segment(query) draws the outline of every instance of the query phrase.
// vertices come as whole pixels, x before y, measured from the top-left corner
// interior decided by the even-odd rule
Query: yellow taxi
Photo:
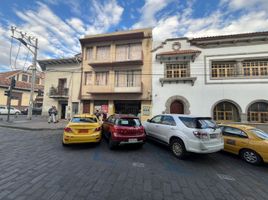
[[[222,132],[224,139],[224,151],[225,151],[239,155],[240,155],[242,159],[249,163],[254,164],[259,164],[264,161],[264,162],[268,162],[268,133],[265,132],[259,129],[249,126],[245,125],[231,124],[221,124],[220,126],[222,130]]]
[[[94,115],[86,114],[82,114],[80,115],[75,115],[70,121],[64,129],[62,144],[64,145],[76,143],[99,143],[101,139],[101,124],[97,117]]]

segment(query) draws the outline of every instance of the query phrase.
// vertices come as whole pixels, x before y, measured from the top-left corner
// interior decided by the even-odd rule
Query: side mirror
[[[147,122],[151,122],[151,120],[149,119],[147,119]]]

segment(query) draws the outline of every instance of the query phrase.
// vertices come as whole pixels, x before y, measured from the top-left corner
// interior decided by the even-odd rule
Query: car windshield
[[[140,120],[136,118],[120,118],[122,119],[117,119],[116,121],[116,125],[121,126],[127,126],[134,127],[141,126]]]
[[[91,117],[82,117],[84,118],[80,117],[76,117],[72,118],[71,122],[78,123],[97,123],[97,118]]]
[[[179,118],[184,124],[186,126],[189,128],[205,129],[208,128],[217,128],[217,124],[210,118],[199,118],[183,117],[179,117]]]
[[[251,129],[252,134],[253,133],[258,137],[265,140],[268,140],[268,133],[265,132],[259,129]]]

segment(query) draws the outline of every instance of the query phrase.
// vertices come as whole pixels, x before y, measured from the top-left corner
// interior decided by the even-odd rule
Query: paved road
[[[67,148],[61,147],[61,131],[40,132],[0,128],[0,199],[16,199],[20,200],[25,199],[29,200],[34,199],[88,199],[93,200],[104,199],[129,200],[172,199],[176,200],[185,199],[221,199],[236,200],[268,199],[268,165],[257,167],[243,162],[235,156],[225,153],[220,153],[208,155],[193,155],[185,161],[175,159],[165,147],[149,142],[141,149],[133,147],[123,147],[113,151],[109,150],[105,141],[98,145],[75,145]]]

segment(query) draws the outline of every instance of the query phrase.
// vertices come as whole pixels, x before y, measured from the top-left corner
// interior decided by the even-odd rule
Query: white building
[[[48,111],[51,106],[56,106],[58,113],[58,117],[61,119],[69,119],[75,114],[79,113],[80,107],[80,101],[81,79],[81,58],[79,54],[74,57],[68,58],[55,59],[39,60],[38,62],[45,74],[44,96],[42,114],[44,116],[48,116]]]
[[[197,38],[180,38],[168,39],[162,43],[154,44],[153,55],[153,76],[152,109],[153,115],[164,113],[180,113],[206,116],[210,116],[219,121],[238,121],[256,123],[268,123],[268,32],[253,33],[221,36]]]

